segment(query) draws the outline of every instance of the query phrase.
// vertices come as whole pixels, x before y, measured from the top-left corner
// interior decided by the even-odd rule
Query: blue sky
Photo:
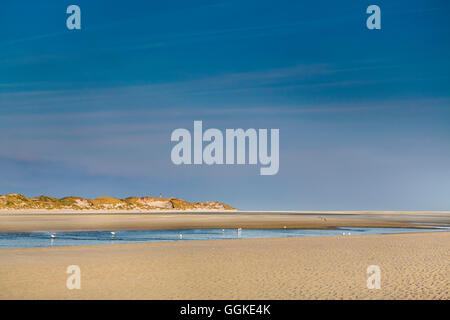
[[[220,200],[242,209],[293,210],[450,210],[450,29],[448,1],[355,1],[261,1],[6,1],[0,3],[0,194],[17,192],[30,196],[45,194],[58,197],[73,195],[85,197],[147,195],[175,196],[192,201]],[[192,129],[194,120],[202,120],[205,128],[280,128],[280,172],[274,176],[259,176],[259,166],[175,166],[170,159],[170,133],[177,128]],[[82,18],[82,30],[68,30],[65,26],[67,5],[80,5]],[[382,30],[367,30],[365,9],[373,3],[381,7]]]

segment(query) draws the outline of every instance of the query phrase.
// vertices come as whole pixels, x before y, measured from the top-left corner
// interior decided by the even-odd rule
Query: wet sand
[[[0,250],[0,299],[450,299],[450,232],[357,236],[224,240],[113,245]],[[67,290],[66,285],[68,265],[78,265],[81,269],[81,290]],[[366,272],[368,265],[378,265],[381,269],[381,289],[369,290],[365,283],[369,276]]]

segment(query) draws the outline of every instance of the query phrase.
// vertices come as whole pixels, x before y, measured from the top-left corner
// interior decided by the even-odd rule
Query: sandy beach
[[[419,228],[417,233],[383,235],[347,236],[331,236],[288,238],[190,241],[91,246],[57,247],[0,250],[0,299],[450,299],[450,232],[421,233]],[[231,214],[219,213],[207,214],[187,213],[114,213],[81,214],[77,213],[46,213],[0,214],[0,232],[25,231],[124,230],[213,228],[299,228],[323,229],[338,227],[423,227],[437,224],[450,225],[450,215],[445,213],[342,213],[252,214],[243,212]],[[81,268],[82,290],[67,290],[66,285],[68,265],[76,265]],[[366,285],[367,275],[366,270],[369,265],[377,265],[381,268],[382,286],[380,290],[369,290]]]
[[[0,250],[0,299],[7,299],[450,299],[450,232],[436,232],[366,236],[289,238],[228,240],[113,245]],[[78,265],[81,269],[81,290],[67,290],[66,285],[68,265]],[[366,285],[367,275],[366,270],[369,265],[378,265],[381,269],[381,289],[368,289]]]
[[[196,213],[190,212],[168,213],[54,213],[0,213],[0,232],[13,231],[52,231],[125,230],[176,229],[209,228],[277,228],[322,229],[337,227],[418,227],[433,224],[450,224],[450,214],[441,212],[430,213],[410,212],[395,213],[389,212],[347,213],[343,212],[323,213],[310,213],[268,214],[263,212],[259,214],[252,214],[243,212],[229,213]]]

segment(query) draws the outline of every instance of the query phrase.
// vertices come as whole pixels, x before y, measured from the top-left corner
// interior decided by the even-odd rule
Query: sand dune
[[[391,235],[336,237],[326,237],[226,240],[71,247],[0,250],[0,299],[7,299],[450,299],[450,232],[437,232]],[[78,265],[81,269],[81,290],[67,290],[66,285],[66,269],[68,265]],[[381,290],[369,290],[366,286],[366,268],[370,265],[378,265],[381,269]]]

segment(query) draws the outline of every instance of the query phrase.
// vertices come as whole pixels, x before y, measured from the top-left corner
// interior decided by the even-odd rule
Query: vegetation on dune
[[[0,195],[0,209],[7,210],[45,209],[50,210],[144,210],[235,210],[232,206],[218,202],[205,202],[193,203],[177,198],[135,197],[131,197],[124,199],[118,199],[110,197],[100,197],[96,199],[86,199],[78,197],[66,197],[59,199],[43,195],[36,197],[30,199],[20,194],[10,194],[6,195]]]
[[[175,198],[172,198],[168,200],[174,205],[172,206],[176,209],[184,210],[187,209],[190,205],[194,205],[184,200],[179,199]]]
[[[98,198],[93,200],[89,200],[94,206],[111,205],[117,205],[124,204],[122,200],[109,197],[100,197]]]

